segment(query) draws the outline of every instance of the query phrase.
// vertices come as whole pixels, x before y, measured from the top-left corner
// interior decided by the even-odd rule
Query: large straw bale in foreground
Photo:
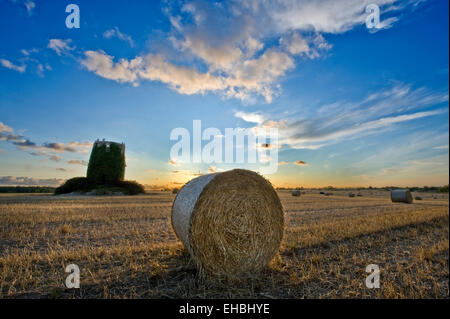
[[[177,235],[191,255],[201,273],[230,277],[249,272],[260,270],[271,260],[278,250],[282,239],[284,228],[284,216],[282,206],[277,194],[269,182],[256,173],[246,170],[237,169],[225,172],[204,175],[188,182],[178,193],[172,208],[172,225]]]
[[[392,190],[391,193],[391,201],[394,202],[401,202],[410,204],[413,202],[413,198],[410,191],[408,190],[403,190],[400,189],[396,190]]]

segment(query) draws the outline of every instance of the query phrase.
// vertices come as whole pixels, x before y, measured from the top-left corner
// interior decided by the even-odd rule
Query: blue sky
[[[199,1],[76,1],[0,0],[0,160],[0,185],[56,185],[68,178],[85,174],[91,143],[98,138],[127,143],[127,178],[150,185],[171,186],[186,182],[197,174],[239,167],[254,169],[250,164],[195,164],[170,162],[170,150],[174,143],[168,139],[173,128],[182,127],[192,131],[192,120],[201,119],[203,127],[228,128],[277,127],[280,135],[279,164],[277,173],[266,176],[277,186],[328,186],[442,185],[448,183],[449,106],[448,101],[448,25],[448,1],[378,0],[307,1],[303,0],[203,2]],[[374,32],[365,26],[365,6],[370,3],[380,4],[382,28]],[[67,29],[65,6],[74,2],[80,7],[80,29]]]

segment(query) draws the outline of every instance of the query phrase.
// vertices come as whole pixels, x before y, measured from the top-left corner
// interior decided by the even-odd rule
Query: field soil
[[[217,278],[203,278],[199,276],[189,256],[172,230],[170,218],[171,206],[175,196],[169,192],[157,192],[136,196],[64,196],[17,194],[0,194],[0,298],[449,298],[449,209],[448,194],[414,193],[423,199],[412,204],[390,203],[389,192],[379,191],[363,191],[362,196],[348,197],[349,192],[333,191],[331,196],[320,195],[318,191],[309,190],[299,197],[294,197],[287,191],[278,191],[285,213],[285,232],[280,251],[266,268],[260,273],[228,281]],[[69,289],[65,287],[66,274],[65,269],[68,264],[77,264],[81,271],[80,289]],[[380,288],[370,289],[366,287],[366,266],[376,264],[380,270]]]

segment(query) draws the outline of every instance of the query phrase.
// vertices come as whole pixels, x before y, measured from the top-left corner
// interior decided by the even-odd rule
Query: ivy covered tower
[[[87,174],[88,182],[94,185],[114,185],[116,182],[124,180],[126,163],[125,165],[125,144],[102,140],[102,141],[97,139],[94,144],[91,153],[88,165]]]

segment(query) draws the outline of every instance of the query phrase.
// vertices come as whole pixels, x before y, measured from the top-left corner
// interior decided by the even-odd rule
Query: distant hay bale
[[[351,197],[355,197],[355,194],[353,193],[349,193],[349,195],[347,196]]]
[[[298,190],[292,190],[291,192],[292,196],[300,196],[301,194],[302,193]]]
[[[179,189],[177,188],[173,188],[172,192],[173,194],[177,194],[179,191]]]
[[[361,197],[363,196],[362,193],[359,192],[359,194],[358,192],[356,196]]]
[[[283,236],[284,228],[284,215],[281,203],[276,192],[268,181],[256,173],[246,170],[237,169],[229,171],[204,175],[190,181],[182,187],[176,197],[172,207],[172,225],[176,234],[189,252],[201,273],[231,278],[240,274],[256,271],[264,267],[274,256],[278,250]]]
[[[422,197],[418,196],[417,197],[416,195],[415,200],[422,200]]]
[[[392,190],[391,193],[391,201],[394,202],[398,202],[409,203],[409,204],[413,202],[413,198],[410,191],[408,190],[403,190],[399,189],[397,190]]]

